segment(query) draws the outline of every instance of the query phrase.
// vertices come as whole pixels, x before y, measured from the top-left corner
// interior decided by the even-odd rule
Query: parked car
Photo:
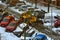
[[[60,35],[60,28],[52,28],[52,30],[55,34]]]
[[[41,10],[35,10],[34,13],[34,15],[38,18],[44,19],[44,17],[47,12],[46,12],[43,10],[39,11]]]
[[[2,8],[1,10],[0,8],[0,12],[3,12]]]
[[[9,13],[5,11],[1,14],[4,16],[8,16],[9,14]]]
[[[46,36],[47,35],[42,34],[38,34],[32,39],[35,40],[48,40]]]
[[[23,13],[22,16],[24,19],[30,18],[31,16],[31,15],[27,13]]]
[[[14,32],[12,33],[18,37],[21,37],[22,31],[18,31],[20,32]]]
[[[29,21],[31,24],[37,21],[37,18],[35,16],[31,16],[30,19],[30,21]]]
[[[12,20],[6,28],[7,33],[8,32],[12,32],[16,29],[18,25],[22,23],[22,20],[18,20],[18,21],[13,20],[13,22]]]
[[[24,10],[28,10],[26,5],[23,5],[20,7]]]
[[[0,13],[0,23],[2,21],[3,17],[2,13],[1,15]]]
[[[30,32],[32,33],[26,33],[26,37],[32,37],[32,35],[36,32],[34,31]],[[23,35],[24,37],[24,34]]]
[[[15,25],[16,27],[16,21],[14,19],[13,22],[12,20],[6,28],[6,32],[7,31],[11,32],[15,30],[16,29]]]
[[[30,8],[32,7],[29,5],[23,5],[19,7],[17,7],[19,6],[15,7],[19,9],[19,11],[28,11],[29,7]]]
[[[8,16],[8,14],[9,13],[5,12],[1,14],[0,15],[0,23],[2,21],[4,17]]]
[[[34,15],[32,13],[34,12],[34,8],[32,7],[28,7],[28,9],[27,13]]]
[[[60,19],[57,19],[54,24],[54,25],[56,28],[60,26]]]
[[[32,33],[26,33],[26,40],[32,40],[32,35],[36,32],[34,31],[30,32]],[[19,37],[21,38],[19,39],[24,40],[23,36],[24,38],[24,34],[20,37],[20,34],[23,32],[21,31],[17,32],[14,32],[12,33],[18,37]]]
[[[21,37],[24,32],[30,28],[28,27],[24,27],[22,32],[14,32],[13,34],[17,36],[17,37]]]
[[[12,33],[18,37],[20,37],[20,35],[23,36],[25,35],[23,33],[22,35],[20,34],[24,32],[20,31],[18,32],[14,32]],[[32,35],[36,32],[34,31],[30,32],[32,33],[28,33],[27,31],[26,36],[27,37],[32,37]]]
[[[26,11],[27,11],[30,6],[31,9],[31,6],[29,5],[22,5],[21,8]]]
[[[13,19],[14,21],[14,17],[12,16],[8,16],[6,17],[2,20],[0,24],[2,27],[6,27]]]
[[[27,4],[23,1],[20,1],[20,2],[15,5],[17,6],[25,5]]]

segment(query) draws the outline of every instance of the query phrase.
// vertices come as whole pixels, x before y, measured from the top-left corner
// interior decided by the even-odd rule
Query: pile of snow
[[[45,23],[43,24],[45,27],[49,27],[54,26],[54,23]]]
[[[1,40],[19,40],[18,36],[17,38],[13,33],[9,33],[5,32],[1,34]]]
[[[1,40],[19,40],[19,38],[17,37],[12,33],[5,32],[5,28],[1,27],[0,28]]]
[[[58,28],[52,28],[52,32],[53,30],[56,34],[60,34],[60,27]]]
[[[20,23],[20,26],[23,30],[24,26],[25,28],[27,24],[26,23],[22,23],[21,25]]]

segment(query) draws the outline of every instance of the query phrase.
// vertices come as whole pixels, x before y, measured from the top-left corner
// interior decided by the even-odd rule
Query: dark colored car
[[[8,13],[6,12],[1,14],[0,15],[0,23],[2,21],[4,17],[8,16]]]
[[[1,15],[0,13],[0,23],[2,21],[3,17],[2,13]]]
[[[25,27],[24,27],[22,32],[14,32],[12,33],[18,37],[21,37],[24,32],[30,28],[27,26]],[[33,34],[33,33],[32,32],[32,34]]]
[[[24,33],[21,31],[19,32],[14,32],[12,33],[18,37],[23,36],[25,35],[21,33]],[[36,32],[34,31],[30,33],[26,33],[26,37],[32,37],[32,35]]]
[[[9,13],[5,11],[1,14],[4,16],[4,17],[9,15]]]
[[[38,19],[39,18],[44,19],[45,13],[48,13],[43,10],[39,11],[40,10],[36,10],[34,13],[35,17],[36,15]]]
[[[0,8],[0,12],[3,12],[2,8],[1,10]]]
[[[13,19],[14,21],[14,17],[12,16],[8,16],[6,17],[2,20],[0,24],[2,27],[6,27]]]
[[[26,34],[26,37],[32,37],[35,32],[36,31],[33,31],[30,33],[27,32]],[[21,35],[24,36],[24,35],[25,34]]]
[[[54,25],[57,29],[60,25],[60,19],[57,19],[54,24]]]
[[[23,1],[19,1],[19,3],[15,4],[18,6],[25,5],[27,4]]]
[[[21,36],[23,32],[21,31],[17,32],[13,32],[14,35],[18,37],[22,37]]]

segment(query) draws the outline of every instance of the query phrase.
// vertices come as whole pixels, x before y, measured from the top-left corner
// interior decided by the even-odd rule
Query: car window
[[[33,40],[44,40],[44,38],[33,38]]]
[[[25,39],[27,40],[32,40],[30,39]],[[24,40],[24,39],[20,39],[23,40]]]
[[[9,26],[15,26],[16,23],[10,23]]]
[[[10,21],[6,18],[2,20],[5,22],[7,22]]]
[[[22,8],[27,8],[27,6],[22,6]]]
[[[3,15],[0,15],[0,19],[2,16]]]
[[[32,7],[29,5],[27,5],[27,7]]]
[[[34,39],[37,40],[41,40],[39,39]]]
[[[42,40],[40,39],[32,39],[35,40]]]

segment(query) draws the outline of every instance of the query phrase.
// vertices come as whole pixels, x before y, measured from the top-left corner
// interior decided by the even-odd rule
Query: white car
[[[27,12],[25,11],[21,11],[23,10],[19,11],[19,9],[17,9],[14,7],[9,7],[8,9],[11,11],[21,14]]]
[[[7,8],[7,4],[3,3],[0,1],[0,9],[4,9]]]
[[[44,26],[54,26],[54,22],[57,20],[53,17],[56,16],[58,15],[55,13],[50,14],[52,13],[46,13],[44,19]]]
[[[53,22],[57,19],[53,19],[55,18],[53,17],[58,15],[55,13],[46,13],[44,19],[45,22],[51,22],[51,21]]]
[[[26,40],[32,40],[34,38],[30,37],[26,37]],[[20,39],[20,40],[24,40],[24,39],[23,35]]]
[[[24,10],[28,11],[29,6],[31,8],[33,6],[29,5],[21,5],[21,8]]]
[[[60,35],[60,28],[52,28],[52,31],[55,32],[55,33]]]

